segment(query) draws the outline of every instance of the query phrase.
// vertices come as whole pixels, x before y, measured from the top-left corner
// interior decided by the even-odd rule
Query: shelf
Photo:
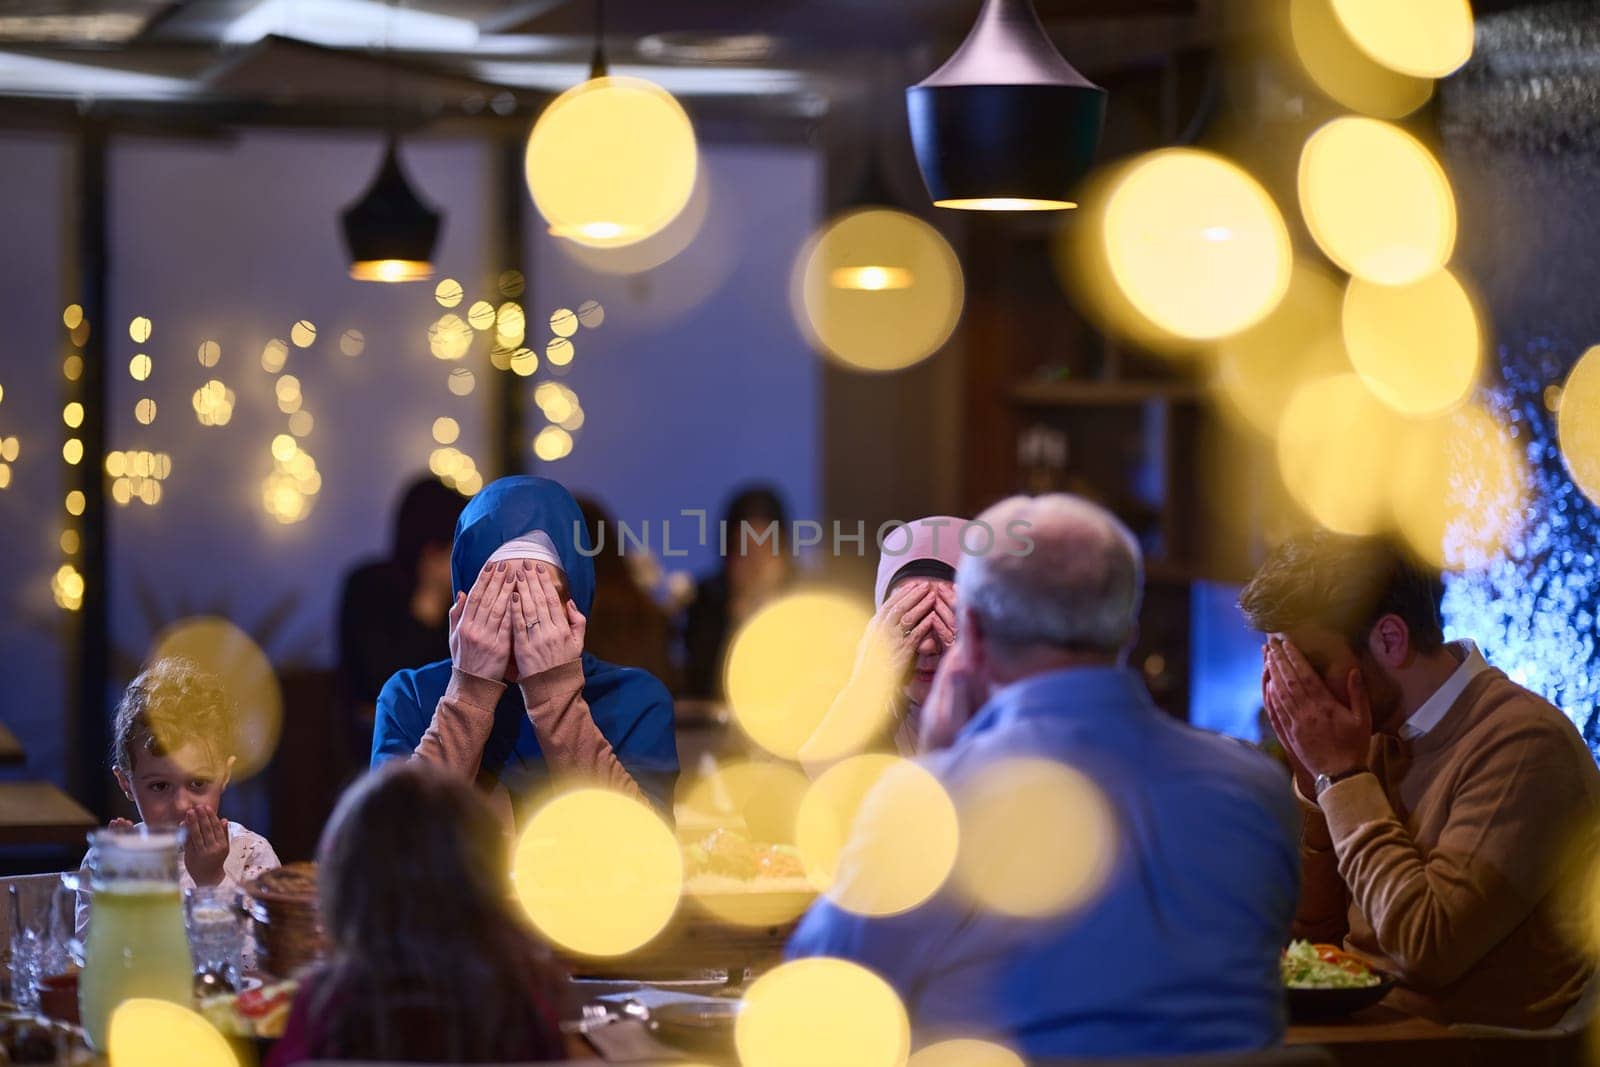
[[[1153,401],[1171,403],[1199,403],[1204,397],[1203,391],[1193,384],[1180,382],[1126,381],[1049,381],[1027,382],[1012,387],[1010,394],[1011,400],[1023,405],[1041,407],[1082,407],[1144,404]]]

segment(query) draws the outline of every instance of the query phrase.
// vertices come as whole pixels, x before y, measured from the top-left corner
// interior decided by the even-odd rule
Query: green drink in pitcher
[[[135,997],[167,1000],[190,1008],[193,1003],[193,961],[187,936],[178,874],[183,831],[151,832],[142,827],[131,830],[102,830],[90,835],[91,852],[89,862],[92,899],[79,993],[81,1019],[93,1048],[105,1051],[111,1014],[122,1001]]]

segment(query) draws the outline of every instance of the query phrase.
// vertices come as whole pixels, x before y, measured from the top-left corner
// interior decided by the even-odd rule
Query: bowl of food
[[[1280,967],[1291,1019],[1296,1022],[1315,1022],[1343,1018],[1378,1004],[1395,985],[1393,978],[1370,967],[1364,960],[1333,945],[1294,941],[1283,952]]]
[[[685,890],[689,898],[719,920],[750,928],[772,928],[785,933],[816,898],[817,892],[807,877],[802,859],[794,846],[751,841],[746,835],[720,828],[685,848]]]

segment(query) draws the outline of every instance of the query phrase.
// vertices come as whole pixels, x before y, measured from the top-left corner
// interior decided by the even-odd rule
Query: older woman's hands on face
[[[562,600],[552,576],[542,562],[530,571],[525,562],[517,569],[512,642],[517,678],[521,680],[579,659],[584,649],[586,620],[572,600]]]
[[[475,677],[497,681],[503,681],[511,653],[509,612],[515,585],[504,561],[483,568],[469,593],[458,593],[457,600],[449,614],[449,641],[452,661],[455,668]]]
[[[859,678],[882,672],[886,678],[900,679],[916,654],[916,648],[930,632],[947,633],[942,620],[935,610],[939,597],[938,589],[931,583],[906,581],[887,596],[870,621],[858,650],[855,671]]]

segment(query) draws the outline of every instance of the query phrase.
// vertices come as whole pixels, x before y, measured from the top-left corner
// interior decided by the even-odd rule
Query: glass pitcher
[[[92,891],[92,908],[84,952],[84,968],[80,980],[80,1015],[91,1045],[105,1051],[109,1019],[114,1009],[127,998],[154,998],[192,1007],[194,966],[187,935],[179,875],[184,831],[151,831],[142,826],[132,829],[103,829],[90,834],[89,874]]]

